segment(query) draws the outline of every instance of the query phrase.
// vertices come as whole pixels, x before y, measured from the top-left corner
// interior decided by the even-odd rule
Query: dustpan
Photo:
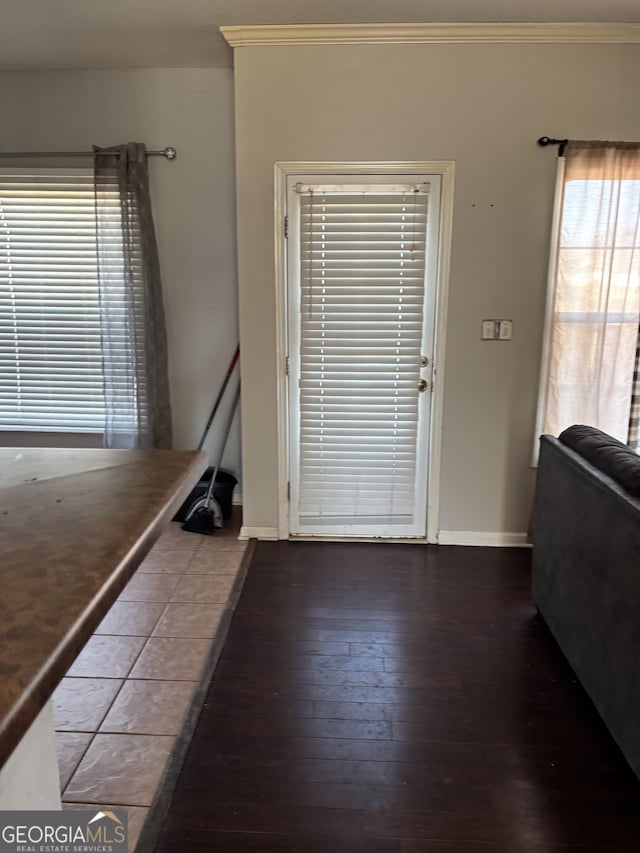
[[[240,384],[238,384],[231,406],[210,482],[205,494],[193,502],[187,512],[182,529],[188,532],[200,533],[206,535],[214,535],[215,531],[223,527],[223,515],[220,505],[213,495],[214,486],[228,438],[240,395]]]

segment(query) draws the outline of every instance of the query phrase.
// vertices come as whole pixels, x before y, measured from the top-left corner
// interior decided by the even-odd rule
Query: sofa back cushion
[[[640,456],[626,445],[606,433],[593,427],[585,425],[573,425],[562,432],[558,438],[561,442],[579,454],[600,470],[615,480],[634,497],[640,497]]]

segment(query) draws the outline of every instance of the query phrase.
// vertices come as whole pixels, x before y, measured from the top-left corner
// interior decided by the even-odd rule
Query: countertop
[[[137,567],[205,469],[207,456],[200,451],[173,451],[30,449],[0,449],[0,767],[11,753]]]

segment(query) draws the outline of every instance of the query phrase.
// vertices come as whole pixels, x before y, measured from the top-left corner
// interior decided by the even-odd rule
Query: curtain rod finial
[[[177,152],[175,148],[171,147],[166,147],[162,152],[165,157],[169,160],[174,160],[177,156]]]
[[[563,157],[565,148],[569,141],[568,139],[561,139],[551,138],[547,136],[543,136],[537,140],[537,144],[542,147],[557,145],[559,146],[558,156]]]

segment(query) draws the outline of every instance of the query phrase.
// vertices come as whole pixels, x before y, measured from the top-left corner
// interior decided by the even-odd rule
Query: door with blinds
[[[289,176],[287,198],[288,238],[287,242],[289,413],[290,529],[292,535],[343,537],[426,537],[429,436],[434,341],[440,197],[440,176]]]

